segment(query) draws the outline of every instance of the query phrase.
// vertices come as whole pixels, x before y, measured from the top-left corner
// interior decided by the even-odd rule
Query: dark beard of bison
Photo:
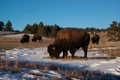
[[[49,54],[50,57],[52,58],[56,57],[54,58],[59,58],[59,56],[61,52],[60,48],[56,45],[55,44],[51,44],[48,46],[48,50],[47,50]]]

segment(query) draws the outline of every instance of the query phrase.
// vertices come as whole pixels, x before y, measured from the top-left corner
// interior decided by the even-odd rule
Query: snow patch
[[[93,67],[97,67],[102,64],[96,63],[89,66]]]
[[[69,60],[61,59],[53,59],[49,58],[48,59],[49,55],[47,51],[47,48],[46,47],[42,48],[36,48],[32,49],[26,48],[20,49],[16,49],[4,51],[5,56],[1,58],[4,60],[13,60],[24,61],[34,63],[48,65],[54,64],[53,65],[61,66],[67,69],[81,70],[85,69],[92,70],[97,70],[102,72],[109,73],[117,75],[120,75],[120,57],[118,57],[115,59],[110,60],[108,59],[109,60],[100,59],[96,60],[96,59],[81,60],[77,59],[79,60],[73,59]],[[34,70],[30,70],[30,72],[28,73],[24,73],[22,74],[23,78],[36,78],[36,76],[34,76],[38,74],[41,75],[45,75],[42,78],[46,79],[54,77],[54,76],[58,78],[62,78],[62,75],[59,73],[55,71],[44,71]],[[95,57],[108,57],[108,56],[103,54],[98,51],[91,51],[93,52],[88,52],[88,58]],[[75,54],[75,56],[81,57],[85,55],[84,54],[83,50],[77,50]],[[10,78],[9,77],[13,75],[7,73],[7,74],[0,73],[4,75],[2,78],[1,76],[0,76],[3,80],[5,79],[7,80],[6,76],[7,78],[8,76],[8,80],[10,80]],[[12,77],[12,80],[18,79],[16,77]],[[69,51],[69,56],[71,56],[70,52]],[[96,50],[97,50],[97,48],[93,49]],[[33,75],[34,73],[35,75]],[[61,55],[62,57],[62,54]],[[30,73],[32,74],[29,74]]]

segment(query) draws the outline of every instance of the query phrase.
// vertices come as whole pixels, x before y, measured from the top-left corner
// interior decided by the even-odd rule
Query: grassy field
[[[1,36],[0,39],[0,49],[7,49],[5,50],[16,48],[31,48],[42,47],[46,47],[47,46],[54,41],[52,38],[43,38],[43,41],[42,42],[36,41],[38,42],[32,42],[31,40],[32,36],[30,39],[30,42],[28,43],[21,44],[20,42],[21,36],[19,37],[5,37]]]
[[[3,37],[5,36],[0,36],[0,49],[11,50],[9,49],[18,48],[31,48],[42,47],[46,47],[50,44],[54,42],[54,38],[49,38],[43,37],[43,41],[42,42],[36,41],[38,42],[32,42],[32,37],[31,35],[30,42],[28,43],[21,44],[20,41],[21,37],[22,39],[22,34],[21,36],[17,36],[11,37],[9,36],[5,37],[7,36]],[[92,44],[90,40],[89,49],[92,48],[98,48],[113,47],[120,47],[120,42],[119,41],[115,42],[110,42],[108,41],[109,37],[107,37],[106,32],[102,32],[98,33],[100,36],[100,40],[99,45],[93,44]],[[120,49],[116,49],[118,50],[101,50],[101,52],[111,54],[109,55],[116,56],[120,56],[119,52],[120,54]]]
[[[107,75],[103,73],[92,72],[87,70],[78,70],[80,71],[76,70],[78,71],[74,70],[71,70],[67,69],[67,70],[61,67],[53,65],[52,64],[49,66],[40,65],[32,64],[23,63],[23,64],[19,62],[19,65],[18,65],[17,65],[17,69],[14,69],[13,65],[12,68],[11,72],[18,71],[19,71],[19,68],[30,68],[34,69],[35,68],[39,69],[39,68],[43,70],[61,70],[61,73],[64,74],[65,77],[69,78],[74,77],[80,79],[86,78],[85,77],[86,75],[89,79],[90,77],[90,80],[94,79],[96,76],[100,76],[98,77],[102,76],[104,78],[102,79],[107,79],[108,77],[112,77],[111,75]],[[21,45],[20,40],[22,36],[11,37],[7,36],[9,37],[0,36],[0,49],[11,50],[9,49],[18,48],[29,48],[33,49],[31,48],[42,47],[46,47],[50,44],[54,42],[54,38],[49,38],[43,37],[43,41],[41,42],[37,41],[39,42],[32,42],[31,40],[32,36],[30,39],[30,41],[31,42],[22,44]],[[99,45],[92,44],[90,41],[89,48],[89,49],[96,48],[114,47],[120,47],[120,42],[108,42],[109,37],[106,36],[106,33],[102,32],[97,34],[101,35],[100,36],[100,41]],[[105,49],[107,50],[99,50],[103,53],[104,53],[114,56],[120,56],[120,49],[109,50]],[[7,63],[9,63],[9,60],[5,65],[3,65],[4,67],[6,65],[9,66]],[[53,77],[53,80],[57,80],[57,79]],[[6,70],[8,70],[8,67],[6,67]],[[12,64],[16,64],[17,63],[10,63]],[[23,67],[18,67],[20,65],[21,66]],[[2,69],[5,70],[2,68],[0,68],[2,71]]]

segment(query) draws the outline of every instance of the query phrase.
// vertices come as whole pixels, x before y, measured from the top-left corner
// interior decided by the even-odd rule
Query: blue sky
[[[114,21],[120,22],[120,0],[0,0],[0,21],[2,21],[6,24],[9,19],[12,23],[12,27],[16,30],[23,30],[27,24],[31,24],[32,25],[34,23],[40,24],[38,23],[43,22],[45,26],[46,25],[52,25],[56,24],[60,26],[61,27],[73,27],[84,28],[89,27],[102,28],[106,28]]]

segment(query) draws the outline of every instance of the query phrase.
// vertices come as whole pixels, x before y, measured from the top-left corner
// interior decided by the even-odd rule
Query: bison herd
[[[87,58],[87,52],[90,41],[90,37],[89,33],[88,33],[84,31],[79,30],[81,29],[75,29],[77,28],[73,29],[68,28],[70,29],[63,29],[57,32],[57,34],[56,34],[54,43],[50,44],[49,46],[48,44],[47,50],[49,54],[50,57],[53,58],[59,58],[61,53],[63,53],[63,56],[61,57],[65,58],[68,56],[68,52],[69,50],[72,56],[73,59],[76,51],[77,50],[81,47],[83,49],[84,53],[84,58]],[[99,42],[100,38],[98,34],[94,34],[91,38],[92,43],[95,44],[99,44]],[[22,42],[20,43],[24,43],[29,42],[30,38],[30,36],[26,34],[24,34],[20,41]],[[38,34],[34,34],[32,38],[32,42],[36,42],[37,40],[40,41],[42,40],[42,36]]]
[[[20,42],[23,43],[28,43],[30,39],[30,36],[28,34],[24,34],[21,39]],[[38,34],[34,34],[32,40],[32,42],[36,42],[37,40],[42,41],[42,36]]]
[[[76,51],[76,50],[80,48],[81,46],[84,52],[84,58],[87,58],[87,54],[88,46],[90,41],[90,37],[89,33],[82,31],[79,29],[63,29],[57,32],[59,33],[56,34],[54,43],[49,45],[47,49],[50,57],[53,58],[53,57],[58,58],[59,58],[60,55],[62,51],[63,52],[63,56],[62,57],[64,58],[68,56],[68,52],[69,50],[72,56],[73,59]],[[97,45],[99,42],[99,35],[95,34],[91,39],[94,44],[96,43]]]

